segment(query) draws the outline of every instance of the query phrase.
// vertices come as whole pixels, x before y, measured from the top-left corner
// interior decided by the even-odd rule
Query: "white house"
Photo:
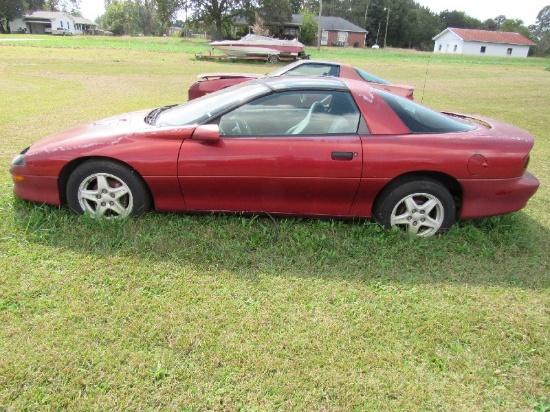
[[[434,53],[451,53],[473,55],[527,57],[529,51],[529,47],[537,44],[519,33],[452,28],[447,28],[432,39],[435,40]]]
[[[32,13],[10,21],[10,33],[50,34],[60,34],[79,35],[97,29],[97,24],[90,20],[80,17],[76,17],[63,12],[36,11]]]

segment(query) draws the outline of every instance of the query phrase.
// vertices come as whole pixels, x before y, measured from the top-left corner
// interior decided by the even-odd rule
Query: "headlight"
[[[25,156],[24,154],[20,154],[16,156],[15,156],[11,164],[13,166],[21,166],[25,165]]]
[[[22,152],[14,157],[11,163],[12,166],[21,166],[25,165],[25,153],[28,151],[29,147],[28,147],[22,151]]]

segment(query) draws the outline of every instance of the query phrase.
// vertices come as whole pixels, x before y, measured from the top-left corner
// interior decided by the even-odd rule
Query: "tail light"
[[[524,167],[523,171],[525,172],[526,171],[530,161],[530,154],[529,154],[525,157],[524,162],[524,166],[522,167]]]

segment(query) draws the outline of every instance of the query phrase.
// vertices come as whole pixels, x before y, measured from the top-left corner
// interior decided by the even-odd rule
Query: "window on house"
[[[453,50],[453,52],[456,52],[457,50],[457,46],[455,43]]]
[[[442,49],[442,44],[439,44],[438,51],[441,51]]]
[[[512,55],[512,48],[508,48],[507,51],[507,55]]]
[[[480,53],[485,53],[486,51],[486,46],[481,46]]]
[[[67,29],[70,30],[70,22],[67,22]]]
[[[60,27],[63,28],[63,21],[60,21]]]

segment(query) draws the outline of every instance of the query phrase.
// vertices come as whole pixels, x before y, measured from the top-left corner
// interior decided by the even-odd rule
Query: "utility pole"
[[[317,50],[320,51],[321,42],[322,28],[322,0],[320,0],[319,5],[319,14],[318,29],[318,33]]]
[[[383,9],[386,10],[387,10],[387,19],[385,31],[384,42],[384,48],[386,48],[387,30],[388,32],[389,17],[390,9],[391,8],[387,7]]]
[[[367,28],[367,18],[368,10],[370,3],[371,2],[367,2],[366,9],[364,17],[364,27],[366,31]]]

